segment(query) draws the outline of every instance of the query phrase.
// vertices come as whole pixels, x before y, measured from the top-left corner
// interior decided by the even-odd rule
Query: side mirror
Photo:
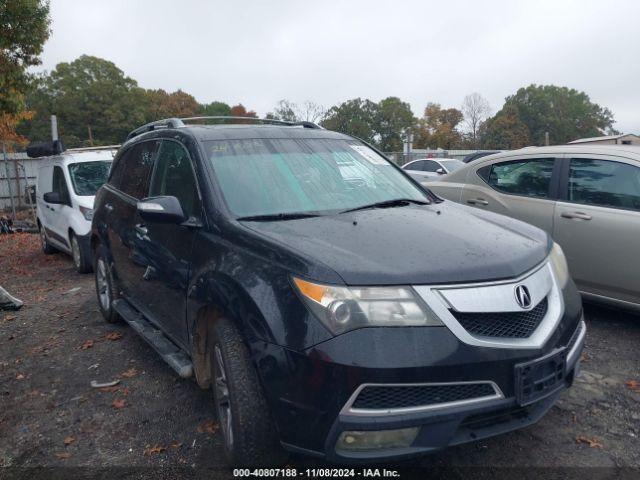
[[[442,175],[446,174],[446,171],[441,167],[436,170],[436,172],[437,174]]]
[[[53,204],[67,204],[68,200],[67,199],[62,197],[59,192],[48,192],[43,194],[43,199],[46,203]]]
[[[158,196],[156,197],[150,197],[142,200],[137,203],[137,210],[144,221],[171,224],[180,224],[187,220],[187,218],[178,199],[173,196]]]

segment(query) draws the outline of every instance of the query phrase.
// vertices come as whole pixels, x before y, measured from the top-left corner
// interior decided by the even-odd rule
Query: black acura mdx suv
[[[322,457],[334,462],[356,462],[406,458],[527,426],[539,420],[575,378],[586,332],[579,295],[569,275],[563,252],[544,231],[519,221],[446,201],[427,191],[376,150],[358,139],[310,124],[226,118],[199,118],[156,121],[132,132],[116,156],[107,184],[96,195],[92,234],[97,294],[101,311],[108,322],[125,320],[183,377],[194,376],[201,388],[211,388],[230,463],[240,466],[266,466],[286,461],[286,450]]]

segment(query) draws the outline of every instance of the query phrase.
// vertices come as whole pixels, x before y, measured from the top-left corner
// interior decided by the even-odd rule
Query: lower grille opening
[[[458,384],[428,385],[388,386],[367,386],[362,389],[353,403],[351,408],[362,409],[389,409],[419,407],[492,396],[498,396],[494,388],[490,383],[462,383]]]
[[[451,313],[462,326],[466,330],[471,334],[477,336],[501,338],[526,338],[530,337],[540,324],[547,312],[548,306],[548,301],[545,297],[536,307],[528,311],[516,312],[483,312],[479,313],[457,312],[452,310]]]
[[[469,428],[475,430],[493,426],[498,424],[505,423],[518,419],[525,419],[529,414],[529,408],[525,407],[512,407],[514,408],[505,409],[487,413],[474,415],[468,417],[462,422],[460,426]]]

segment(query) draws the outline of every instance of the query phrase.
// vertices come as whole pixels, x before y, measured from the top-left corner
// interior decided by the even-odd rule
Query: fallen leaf
[[[20,373],[21,374],[17,374],[16,377],[17,380],[21,380],[25,378],[25,375]]]
[[[114,331],[113,331],[106,334],[105,337],[108,340],[115,341],[119,340],[124,337],[123,336],[120,332]]]
[[[171,444],[171,448],[177,449],[181,448],[183,444],[180,442],[176,442]]]
[[[577,438],[576,436],[576,442],[579,443],[586,444],[591,448],[603,448],[603,446],[599,441],[582,436],[578,436]]]
[[[60,453],[56,453],[55,456],[60,459],[67,459],[71,457],[71,453],[67,452],[58,452]]]
[[[112,402],[112,406],[117,409],[121,409],[125,407],[125,401],[126,400],[117,398]]]
[[[219,427],[219,426],[216,422],[209,420],[210,421],[205,421],[200,424],[197,428],[197,432],[202,433],[215,434]]]
[[[63,441],[66,446],[67,446],[75,442],[75,438],[72,436],[67,436]]]
[[[636,380],[629,380],[625,382],[625,385],[631,390],[635,392],[640,392],[640,381]]]
[[[8,315],[4,317],[4,321],[11,321],[17,318],[15,315]]]
[[[167,450],[166,449],[166,448],[161,446],[155,445],[157,446],[145,448],[144,451],[144,455],[149,455],[161,453]]]
[[[120,374],[121,376],[126,378],[130,378],[134,377],[138,375],[138,371],[134,368],[133,367]]]
[[[81,350],[85,350],[93,347],[94,345],[94,341],[92,340],[88,340],[84,342],[80,348]]]

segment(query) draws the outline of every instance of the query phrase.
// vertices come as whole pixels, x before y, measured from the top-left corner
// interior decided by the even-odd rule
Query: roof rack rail
[[[158,128],[177,128],[185,126],[181,119],[177,118],[169,118],[148,123],[134,130],[128,134],[127,139],[128,140],[143,133],[154,130]]]
[[[119,145],[108,145],[104,146],[86,147],[81,147],[66,149],[66,152],[77,152],[77,153],[81,152],[90,151],[111,150],[117,149],[121,146]]]
[[[127,135],[127,140],[144,133],[160,128],[180,128],[186,126],[184,122],[195,122],[204,120],[233,121],[230,123],[241,123],[252,122],[277,125],[318,129],[322,129],[322,127],[312,122],[304,121],[300,121],[296,122],[264,118],[247,117],[237,116],[196,116],[198,117],[176,118],[171,118],[160,120],[146,124],[134,130]]]

